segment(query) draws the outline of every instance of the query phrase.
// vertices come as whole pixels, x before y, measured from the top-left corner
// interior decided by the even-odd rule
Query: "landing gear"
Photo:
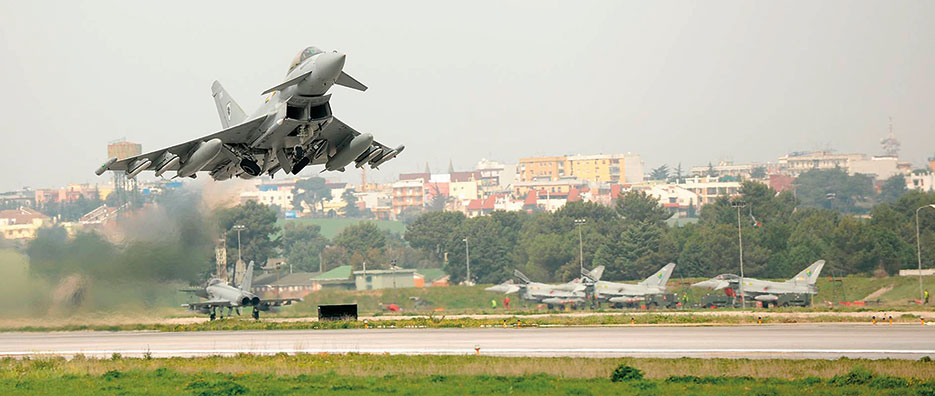
[[[251,176],[257,176],[261,174],[262,170],[254,160],[247,158],[243,158],[240,162],[240,168],[246,173]]]
[[[297,174],[302,170],[309,164],[311,160],[307,157],[303,157],[297,161],[293,166],[292,170],[292,174]]]
[[[255,320],[259,320],[259,310],[255,307],[254,307],[252,315]]]
[[[215,307],[211,307],[209,313],[209,319],[210,321],[214,321],[216,318],[216,309]]]

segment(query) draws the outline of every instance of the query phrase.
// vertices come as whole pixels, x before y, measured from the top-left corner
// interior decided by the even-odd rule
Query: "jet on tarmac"
[[[265,102],[249,117],[217,80],[212,84],[211,91],[224,129],[213,134],[152,152],[119,160],[115,157],[109,159],[95,171],[98,176],[107,171],[124,171],[131,180],[143,171],[152,170],[157,177],[174,170],[176,177],[196,177],[197,172],[206,171],[214,180],[221,181],[236,177],[247,179],[266,174],[272,176],[281,169],[288,173],[297,174],[308,165],[324,165],[324,171],[343,171],[351,162],[358,168],[367,165],[374,169],[403,152],[404,146],[391,148],[375,141],[370,133],[360,133],[332,115],[329,90],[334,84],[363,91],[368,88],[344,72],[345,54],[325,51],[315,47],[308,47],[296,56],[289,68],[284,81],[264,91]]]
[[[219,311],[223,319],[223,308],[228,308],[228,317],[236,309],[239,315],[241,307],[253,307],[253,319],[259,319],[259,311],[267,311],[274,307],[289,305],[297,301],[303,301],[299,298],[269,299],[261,299],[250,291],[252,284],[254,262],[250,261],[243,279],[239,287],[232,286],[225,281],[217,278],[210,279],[203,291],[199,290],[194,293],[199,296],[207,299],[206,301],[182,305],[192,311],[197,311],[203,314],[209,314],[211,320],[215,320]]]
[[[807,294],[812,295],[817,294],[816,282],[825,263],[825,260],[818,260],[792,278],[783,282],[767,281],[746,277],[742,279],[742,288],[740,276],[732,274],[722,274],[708,280],[693,284],[692,287],[714,290],[725,290],[726,293],[738,295],[742,297],[747,296],[763,303],[764,308],[771,304],[775,305],[779,299],[779,295],[792,293],[797,294]]]
[[[590,294],[589,289],[595,281],[599,280],[604,270],[604,266],[600,266],[587,273],[582,277],[563,284],[550,284],[534,282],[518,270],[514,270],[514,276],[521,281],[515,283],[512,279],[500,284],[486,288],[485,290],[507,294],[520,292],[520,297],[526,300],[542,303],[552,306],[570,304],[577,305],[586,303]]]
[[[666,285],[676,265],[673,263],[669,263],[652,275],[644,280],[636,284],[620,283],[596,280],[593,280],[595,297],[608,301],[614,304],[624,304],[644,301],[647,295],[666,294]]]

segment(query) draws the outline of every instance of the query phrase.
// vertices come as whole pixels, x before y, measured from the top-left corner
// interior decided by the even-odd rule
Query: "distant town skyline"
[[[759,2],[725,1],[691,3],[599,1],[575,5],[558,2],[442,4],[436,2],[347,4],[282,3],[274,25],[256,22],[256,16],[269,14],[268,6],[250,2],[147,4],[116,2],[0,2],[0,82],[7,94],[0,98],[0,128],[6,149],[0,159],[4,172],[0,190],[52,187],[72,183],[106,183],[110,177],[95,177],[93,171],[105,158],[106,142],[125,137],[149,150],[202,136],[220,129],[209,91],[212,80],[220,80],[248,111],[262,102],[261,91],[280,82],[291,57],[308,44],[348,53],[346,70],[371,88],[363,93],[338,87],[332,90],[334,114],[359,130],[408,147],[400,157],[367,174],[370,181],[388,182],[405,172],[422,171],[427,161],[433,170],[470,169],[482,158],[515,164],[522,157],[633,152],[644,158],[646,171],[663,164],[688,168],[722,160],[767,162],[794,151],[832,149],[844,153],[879,154],[892,115],[896,136],[902,143],[901,158],[919,167],[935,153],[935,78],[934,2],[896,1]],[[324,173],[325,177],[359,183],[360,172],[352,169],[345,173]]]

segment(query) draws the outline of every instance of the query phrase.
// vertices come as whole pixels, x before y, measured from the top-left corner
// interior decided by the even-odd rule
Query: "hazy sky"
[[[398,173],[423,169],[427,161],[434,170],[445,169],[450,158],[457,169],[471,168],[480,157],[510,162],[525,156],[630,152],[641,153],[648,167],[681,162],[686,167],[719,160],[772,161],[790,151],[828,148],[876,154],[892,115],[904,158],[920,165],[935,149],[935,1],[636,2],[388,1],[364,2],[105,2],[0,0],[0,133],[2,137],[0,190],[100,181],[92,172],[105,158],[107,141],[124,137],[150,151],[220,130],[209,86],[217,78],[249,113],[261,102],[260,92],[282,81],[291,57],[308,45],[347,52],[346,71],[371,88],[363,93],[340,87],[333,89],[332,108],[343,121],[391,146],[406,144],[405,153],[369,174],[374,180],[391,181]],[[359,171],[347,172],[344,180],[359,181]]]

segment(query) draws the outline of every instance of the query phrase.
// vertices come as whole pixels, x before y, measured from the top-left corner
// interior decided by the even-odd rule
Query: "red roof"
[[[30,224],[33,220],[38,218],[46,220],[50,218],[33,209],[24,207],[20,207],[19,209],[6,210],[0,211],[0,219],[9,219],[8,224]]]
[[[618,184],[614,184],[612,185],[611,186],[611,198],[615,200],[617,199],[620,194],[622,187],[622,186]]]
[[[567,197],[566,202],[572,202],[579,201],[581,200],[580,193],[578,189],[574,187],[570,189]]]
[[[468,205],[467,209],[471,211],[488,210],[494,210],[496,199],[501,195],[495,194],[481,200],[482,199],[471,200]]]
[[[537,205],[538,197],[538,195],[536,191],[529,191],[526,196],[524,200],[524,206],[527,205],[533,205],[531,206]]]

